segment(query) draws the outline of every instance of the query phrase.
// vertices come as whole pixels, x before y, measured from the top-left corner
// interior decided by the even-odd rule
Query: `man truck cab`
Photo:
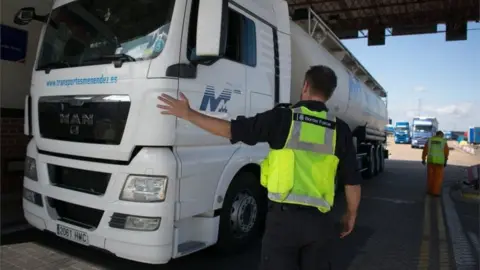
[[[411,148],[423,148],[424,146],[432,136],[434,136],[438,129],[438,122],[436,118],[432,117],[414,117],[412,124],[413,128],[412,129],[412,139]]]
[[[26,102],[26,133],[34,136],[28,145],[24,185],[25,191],[24,208],[26,220],[35,227],[79,243],[105,249],[120,257],[148,263],[162,263],[217,243],[226,250],[241,246],[260,234],[266,205],[266,197],[258,179],[260,162],[268,153],[268,146],[249,147],[241,144],[231,145],[228,140],[209,134],[182,120],[160,114],[156,106],[158,96],[164,93],[177,97],[180,88],[200,111],[225,119],[235,118],[239,115],[251,115],[273,107],[275,94],[280,102],[288,102],[290,95],[273,92],[275,68],[273,54],[275,41],[283,36],[271,27],[279,24],[272,10],[254,1],[238,1],[242,4],[220,0],[166,0],[118,1],[56,0],[50,14],[38,16],[33,8],[23,8],[15,18],[16,23],[23,24],[36,20],[44,23],[33,73],[31,93]],[[285,15],[283,25],[289,21]]]
[[[394,132],[394,138],[395,144],[399,144],[400,143],[405,144],[409,144],[411,140],[410,133],[410,129],[409,122],[396,122]]]

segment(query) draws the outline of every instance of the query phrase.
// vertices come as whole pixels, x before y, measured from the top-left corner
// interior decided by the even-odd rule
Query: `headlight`
[[[127,179],[123,188],[122,192],[120,196],[120,200],[132,201],[139,202],[160,202],[165,200],[167,181],[167,177],[163,176],[152,177],[146,176],[140,176],[130,175]]]
[[[146,231],[154,231],[158,229],[160,224],[160,218],[148,218],[132,216],[127,216],[127,218],[125,224],[125,229],[135,230]]]
[[[41,207],[43,207],[43,202],[41,194],[38,193],[28,189],[24,187],[23,190],[23,198]]]
[[[37,181],[38,181],[37,176],[36,164],[36,160],[32,158],[27,156],[25,160],[24,175],[26,177],[32,180]]]
[[[160,217],[146,217],[136,216],[118,213],[113,213],[111,220],[109,223],[110,227],[114,228],[131,230],[146,231],[154,231],[158,229],[160,225],[161,219]]]

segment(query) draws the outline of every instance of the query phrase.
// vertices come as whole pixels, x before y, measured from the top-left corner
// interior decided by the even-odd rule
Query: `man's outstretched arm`
[[[180,99],[178,100],[168,95],[163,94],[157,98],[167,105],[157,105],[157,107],[163,109],[162,114],[173,115],[181,118],[192,123],[197,126],[215,135],[221,136],[226,138],[231,139],[231,122],[221,119],[209,116],[198,112],[190,108],[188,100],[183,93],[180,93]]]
[[[254,145],[260,142],[267,142],[271,145],[279,145],[283,146],[285,140],[277,134],[288,133],[289,123],[284,123],[283,118],[291,119],[291,114],[290,110],[282,110],[276,109],[267,111],[248,118],[240,116],[235,120],[228,121],[206,115],[191,109],[188,100],[183,93],[180,93],[180,99],[176,99],[166,94],[163,94],[157,98],[164,104],[158,104],[157,107],[163,110],[160,112],[163,114],[176,116],[190,122],[199,127],[215,135],[221,136],[230,139],[231,143],[243,142],[249,145]],[[285,128],[287,131],[283,132]]]
[[[185,120],[186,120],[207,131],[215,135],[227,138],[227,139],[231,139],[231,122],[229,121],[213,117],[200,113],[194,110],[190,109],[188,114]]]

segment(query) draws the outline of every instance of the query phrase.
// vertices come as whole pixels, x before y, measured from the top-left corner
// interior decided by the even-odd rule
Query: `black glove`
[[[422,165],[424,165],[426,164],[425,160],[422,160],[421,164],[422,162]]]

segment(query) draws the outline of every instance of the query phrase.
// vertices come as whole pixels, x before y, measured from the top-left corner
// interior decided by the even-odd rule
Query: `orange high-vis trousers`
[[[443,181],[444,173],[444,167],[443,165],[433,164],[427,164],[427,193],[432,195],[439,196],[441,193]]]

